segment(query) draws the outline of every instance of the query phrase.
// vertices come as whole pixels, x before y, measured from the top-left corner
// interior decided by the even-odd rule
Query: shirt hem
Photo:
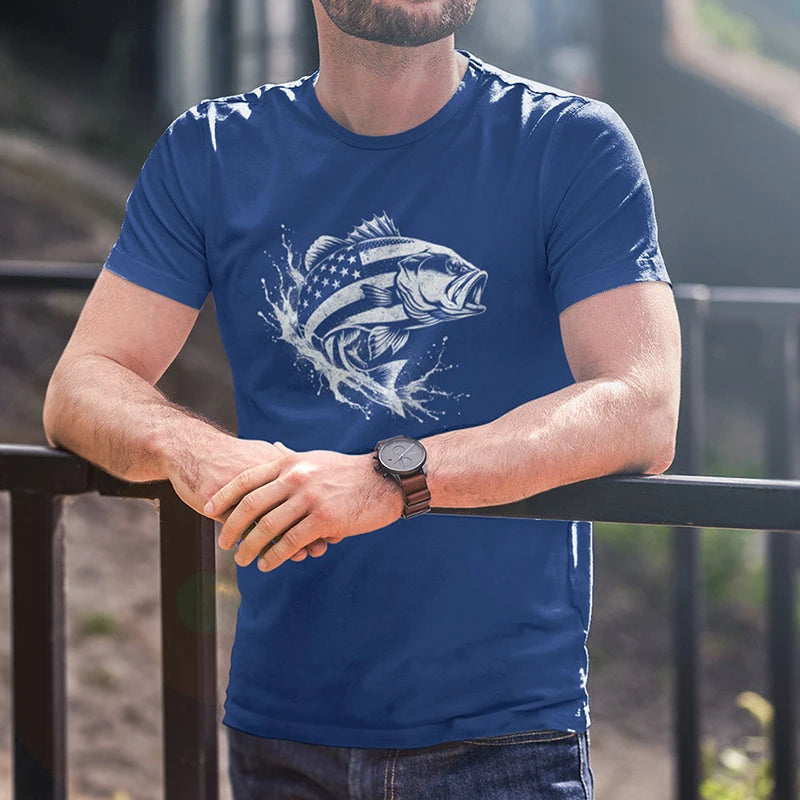
[[[455,741],[541,730],[554,730],[581,733],[587,730],[590,723],[583,718],[566,715],[551,715],[536,713],[527,715],[516,714],[514,723],[487,722],[491,717],[450,720],[444,723],[407,728],[381,729],[357,729],[308,723],[300,723],[266,717],[249,711],[239,710],[233,715],[227,709],[221,724],[255,736],[289,740],[310,744],[343,747],[370,748],[405,748],[428,747]]]
[[[652,257],[633,262],[614,265],[603,270],[592,273],[581,279],[560,287],[554,292],[559,313],[580,300],[611,289],[640,282],[664,282],[672,286],[672,282],[660,257]]]
[[[208,291],[199,290],[190,286],[184,282],[161,274],[124,253],[115,245],[104,264],[104,268],[121,278],[198,310],[202,307],[205,300],[208,295]]]

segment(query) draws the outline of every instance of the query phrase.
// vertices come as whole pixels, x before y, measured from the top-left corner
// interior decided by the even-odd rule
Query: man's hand
[[[378,530],[400,518],[403,506],[402,494],[398,485],[374,470],[372,454],[350,455],[321,450],[297,453],[276,442],[283,455],[279,458],[243,471],[213,495],[203,510],[206,515],[225,520],[218,540],[222,549],[230,549],[242,538],[235,560],[241,566],[247,566],[261,554],[259,569],[268,572],[307,548],[313,555],[322,555],[328,542],[335,543],[346,537]]]
[[[164,469],[176,492],[187,505],[202,514],[208,498],[246,470],[262,465],[266,465],[283,458],[283,451],[268,441],[242,439],[220,432],[207,430],[194,439],[191,447],[184,444],[167,445],[161,448],[164,453]],[[219,515],[208,515],[220,519]]]
[[[163,448],[172,455],[164,458],[164,468],[175,491],[182,500],[196,511],[201,514],[209,497],[247,469],[267,464],[282,456],[286,449],[280,443],[272,444],[266,441],[241,439],[224,433],[211,430],[202,430],[194,440],[192,449],[176,446]],[[327,548],[326,541],[316,541],[293,556],[293,560],[302,561],[309,553],[315,557],[324,554]],[[224,521],[228,515],[224,514],[214,517],[219,521]]]

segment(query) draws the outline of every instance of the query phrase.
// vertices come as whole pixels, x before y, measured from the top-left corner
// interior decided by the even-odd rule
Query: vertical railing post
[[[61,499],[37,492],[18,491],[11,494],[12,623],[14,748],[14,795],[17,800],[66,800],[65,640],[63,535],[59,525]]]
[[[675,692],[674,740],[677,763],[675,787],[678,800],[698,800],[701,777],[700,736],[700,698],[701,668],[700,650],[702,594],[700,577],[699,532],[697,528],[674,528],[673,533],[674,644],[676,677]],[[705,329],[709,300],[707,287],[696,286],[691,296],[681,302],[682,356],[682,384],[681,417],[675,467],[676,472],[698,475],[702,473],[705,447],[706,428],[705,399]]]
[[[216,67],[214,71],[215,84],[213,88],[214,94],[227,96],[233,94],[235,90],[234,49],[235,24],[234,7],[234,0],[217,0],[216,7],[215,33],[214,37],[216,58]]]
[[[160,498],[161,583],[165,794],[166,800],[215,800],[218,796],[218,773],[216,695],[216,631],[215,546],[213,522],[197,514],[173,493],[166,490]]]
[[[795,724],[797,709],[795,693],[796,647],[796,576],[798,547],[796,534],[770,531],[767,544],[768,594],[769,681],[774,714],[772,750],[775,783],[774,799],[797,798],[796,752],[797,736]],[[768,429],[768,459],[771,478],[797,478],[800,473],[798,469],[798,429],[800,409],[800,398],[798,390],[798,349],[797,320],[792,320],[781,329],[768,332],[766,353],[772,365],[773,406],[770,410]]]

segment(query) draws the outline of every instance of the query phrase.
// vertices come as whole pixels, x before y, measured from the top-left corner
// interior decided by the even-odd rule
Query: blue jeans
[[[229,776],[234,800],[591,800],[593,796],[593,778],[589,764],[588,735],[556,731],[533,731],[450,742],[427,747],[396,749],[351,748],[310,744],[255,736],[227,726],[229,754]]]

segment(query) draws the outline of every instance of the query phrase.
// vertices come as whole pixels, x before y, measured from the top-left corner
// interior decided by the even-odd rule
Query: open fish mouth
[[[447,298],[460,310],[476,313],[485,311],[485,307],[481,303],[482,295],[489,275],[481,269],[474,272],[461,276],[455,280],[447,290]]]

